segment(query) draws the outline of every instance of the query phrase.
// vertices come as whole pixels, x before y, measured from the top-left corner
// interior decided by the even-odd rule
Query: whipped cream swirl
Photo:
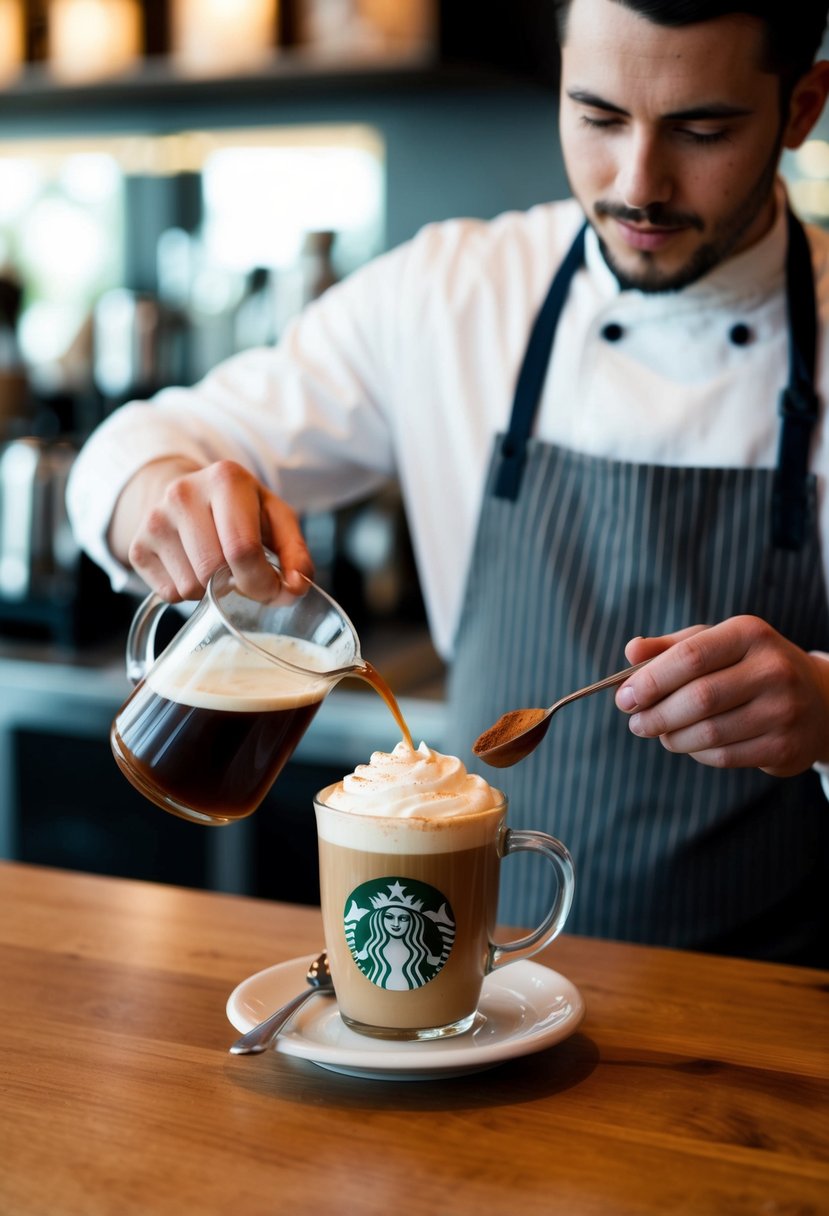
[[[483,777],[469,772],[459,758],[435,751],[422,742],[417,749],[410,749],[405,742],[400,742],[391,753],[373,752],[368,764],[356,766],[355,771],[325,791],[323,801],[333,808],[366,816],[430,819],[471,815],[500,806],[503,801],[503,793],[488,784]]]

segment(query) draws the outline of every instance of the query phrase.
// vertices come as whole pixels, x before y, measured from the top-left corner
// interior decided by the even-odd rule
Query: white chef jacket
[[[246,466],[299,512],[331,508],[370,492],[392,475],[399,478],[433,638],[440,653],[450,657],[493,437],[507,426],[515,383],[534,317],[583,217],[577,203],[568,201],[503,215],[490,222],[462,219],[430,225],[409,242],[372,262],[329,291],[289,327],[278,347],[249,350],[221,364],[195,387],[164,389],[149,403],[131,403],[114,412],[87,442],[72,471],[67,502],[77,538],[120,588],[129,576],[107,550],[106,531],[117,496],[136,469],[150,460],[175,453],[206,463],[228,457]],[[605,263],[592,229],[587,234],[585,267],[576,276],[562,316],[536,422],[537,438],[592,455],[650,465],[774,467],[778,440],[777,396],[787,380],[788,342],[784,287],[786,241],[784,188],[780,183],[775,224],[763,239],[681,292],[653,294],[621,289]],[[823,402],[829,397],[829,233],[809,228],[822,326],[817,383]],[[821,414],[812,445],[811,467],[817,478],[824,572],[829,568],[829,436]],[[740,344],[729,335],[743,325],[749,340]]]

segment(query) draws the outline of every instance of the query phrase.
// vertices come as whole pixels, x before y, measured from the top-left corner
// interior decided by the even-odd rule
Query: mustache
[[[643,208],[633,208],[626,205],[600,200],[593,205],[596,216],[612,218],[633,224],[646,224],[660,228],[689,227],[703,232],[705,223],[695,213],[675,211],[659,203],[650,204]]]

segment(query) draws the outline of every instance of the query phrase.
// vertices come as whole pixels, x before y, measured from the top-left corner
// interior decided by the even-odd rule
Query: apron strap
[[[788,251],[786,269],[787,305],[789,324],[789,379],[780,396],[779,413],[782,418],[772,501],[772,528],[775,548],[798,550],[804,542],[809,518],[808,483],[809,453],[812,433],[817,420],[819,403],[814,384],[817,340],[817,310],[810,247],[803,227],[789,208],[787,215],[788,225]]]
[[[789,337],[789,381],[780,396],[779,413],[782,418],[772,500],[772,534],[775,548],[797,550],[804,543],[809,519],[808,475],[811,438],[818,416],[819,401],[814,384],[816,360],[818,318],[810,249],[805,231],[792,211],[787,209],[788,245],[786,268],[786,282]],[[546,374],[558,322],[573,278],[584,262],[586,223],[581,228],[553,280],[547,296],[535,320],[517,382],[509,428],[502,438],[492,493],[495,497],[514,501],[518,498],[528,442]]]
[[[535,320],[517,382],[509,428],[501,440],[500,458],[493,489],[494,496],[514,501],[518,496],[526,453],[526,444],[531,432],[537,405],[541,395],[560,314],[568,294],[572,279],[583,264],[586,227],[584,223],[554,278],[546,298]]]

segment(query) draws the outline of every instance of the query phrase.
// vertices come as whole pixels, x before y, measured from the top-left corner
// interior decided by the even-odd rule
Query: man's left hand
[[[829,658],[800,650],[757,616],[738,616],[711,627],[696,626],[662,637],[636,638],[627,644],[626,655],[631,663],[658,656],[617,690],[616,705],[630,715],[629,727],[638,737],[659,738],[668,751],[692,755],[699,762],[717,768],[756,767],[774,776],[792,776],[819,762],[829,763]]]

